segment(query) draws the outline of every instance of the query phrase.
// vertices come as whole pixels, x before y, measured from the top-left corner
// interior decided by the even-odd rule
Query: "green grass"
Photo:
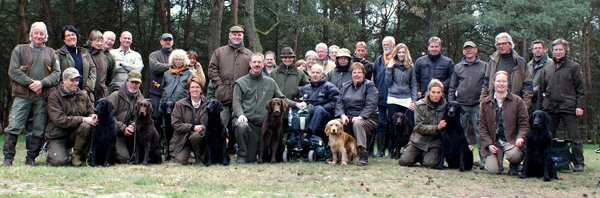
[[[98,196],[121,197],[518,197],[598,197],[596,184],[599,176],[600,154],[594,154],[597,145],[584,145],[586,160],[585,173],[559,173],[560,181],[543,182],[541,178],[520,179],[506,175],[489,175],[480,170],[461,173],[456,170],[432,170],[420,167],[400,167],[396,160],[381,158],[370,158],[368,167],[360,167],[352,164],[347,166],[325,164],[321,162],[309,163],[304,159],[295,160],[291,163],[267,164],[233,164],[229,166],[214,165],[210,167],[193,165],[187,166],[171,163],[147,166],[121,165],[105,168],[79,167],[52,167],[45,165],[46,153],[36,159],[43,165],[36,167],[24,166],[25,157],[24,139],[22,136],[17,146],[17,154],[13,167],[0,167],[0,197],[79,197]]]

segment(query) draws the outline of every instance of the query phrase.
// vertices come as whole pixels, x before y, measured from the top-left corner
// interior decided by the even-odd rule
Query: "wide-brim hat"
[[[291,50],[293,49],[289,47],[285,47],[282,51],[282,54],[281,52],[280,57],[294,57],[296,56],[293,50]]]
[[[346,57],[350,58],[352,57],[350,51],[346,48],[342,48],[338,50],[337,58],[338,57]]]

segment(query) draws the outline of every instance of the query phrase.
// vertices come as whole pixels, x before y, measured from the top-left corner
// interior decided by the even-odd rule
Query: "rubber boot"
[[[377,154],[376,152],[375,157],[381,157],[385,156],[384,150],[385,144],[385,138],[384,133],[377,133]]]
[[[368,143],[367,149],[370,156],[375,157],[374,149],[375,143],[375,142],[368,141],[371,143],[369,145]]]
[[[366,166],[368,163],[369,154],[368,151],[367,152],[365,148],[360,148],[361,152],[360,150],[360,158],[357,164],[359,166]]]
[[[16,144],[18,139],[18,135],[16,135],[9,133],[5,133],[5,140],[3,149],[3,153],[5,157],[2,166],[11,166],[16,152]]]
[[[73,166],[80,166],[83,164],[82,160],[84,154],[85,156],[86,152],[86,145],[88,141],[89,140],[79,136],[76,136],[74,145],[73,149],[73,153],[71,157],[71,162]]]
[[[519,175],[519,171],[518,173],[520,163],[511,163],[510,162],[509,167],[508,175],[512,176],[516,176]]]
[[[395,155],[394,157],[395,147],[395,142],[393,140],[389,140],[388,154],[387,158],[390,159],[394,159]]]
[[[35,159],[39,154],[43,143],[43,139],[38,137],[32,136],[31,135],[31,140],[29,144],[29,148],[27,150],[26,163],[27,165],[36,166],[39,164],[35,162]]]

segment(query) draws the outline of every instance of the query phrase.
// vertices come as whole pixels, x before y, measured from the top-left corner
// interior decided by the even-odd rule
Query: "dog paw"
[[[344,166],[347,166],[347,163],[344,162],[340,165]]]
[[[550,182],[551,180],[551,178],[544,178],[544,182]]]
[[[337,163],[335,159],[334,161],[329,162],[329,164],[336,164]]]

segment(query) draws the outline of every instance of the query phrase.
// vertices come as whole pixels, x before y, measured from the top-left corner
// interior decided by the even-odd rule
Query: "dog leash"
[[[134,137],[133,152],[129,159],[129,163],[130,162],[135,158],[133,157],[137,157],[136,154],[136,144],[137,136],[136,138],[137,134],[137,127],[136,127],[138,123],[137,122],[137,114],[136,116],[136,122],[134,122],[134,129],[133,134],[134,132]]]

